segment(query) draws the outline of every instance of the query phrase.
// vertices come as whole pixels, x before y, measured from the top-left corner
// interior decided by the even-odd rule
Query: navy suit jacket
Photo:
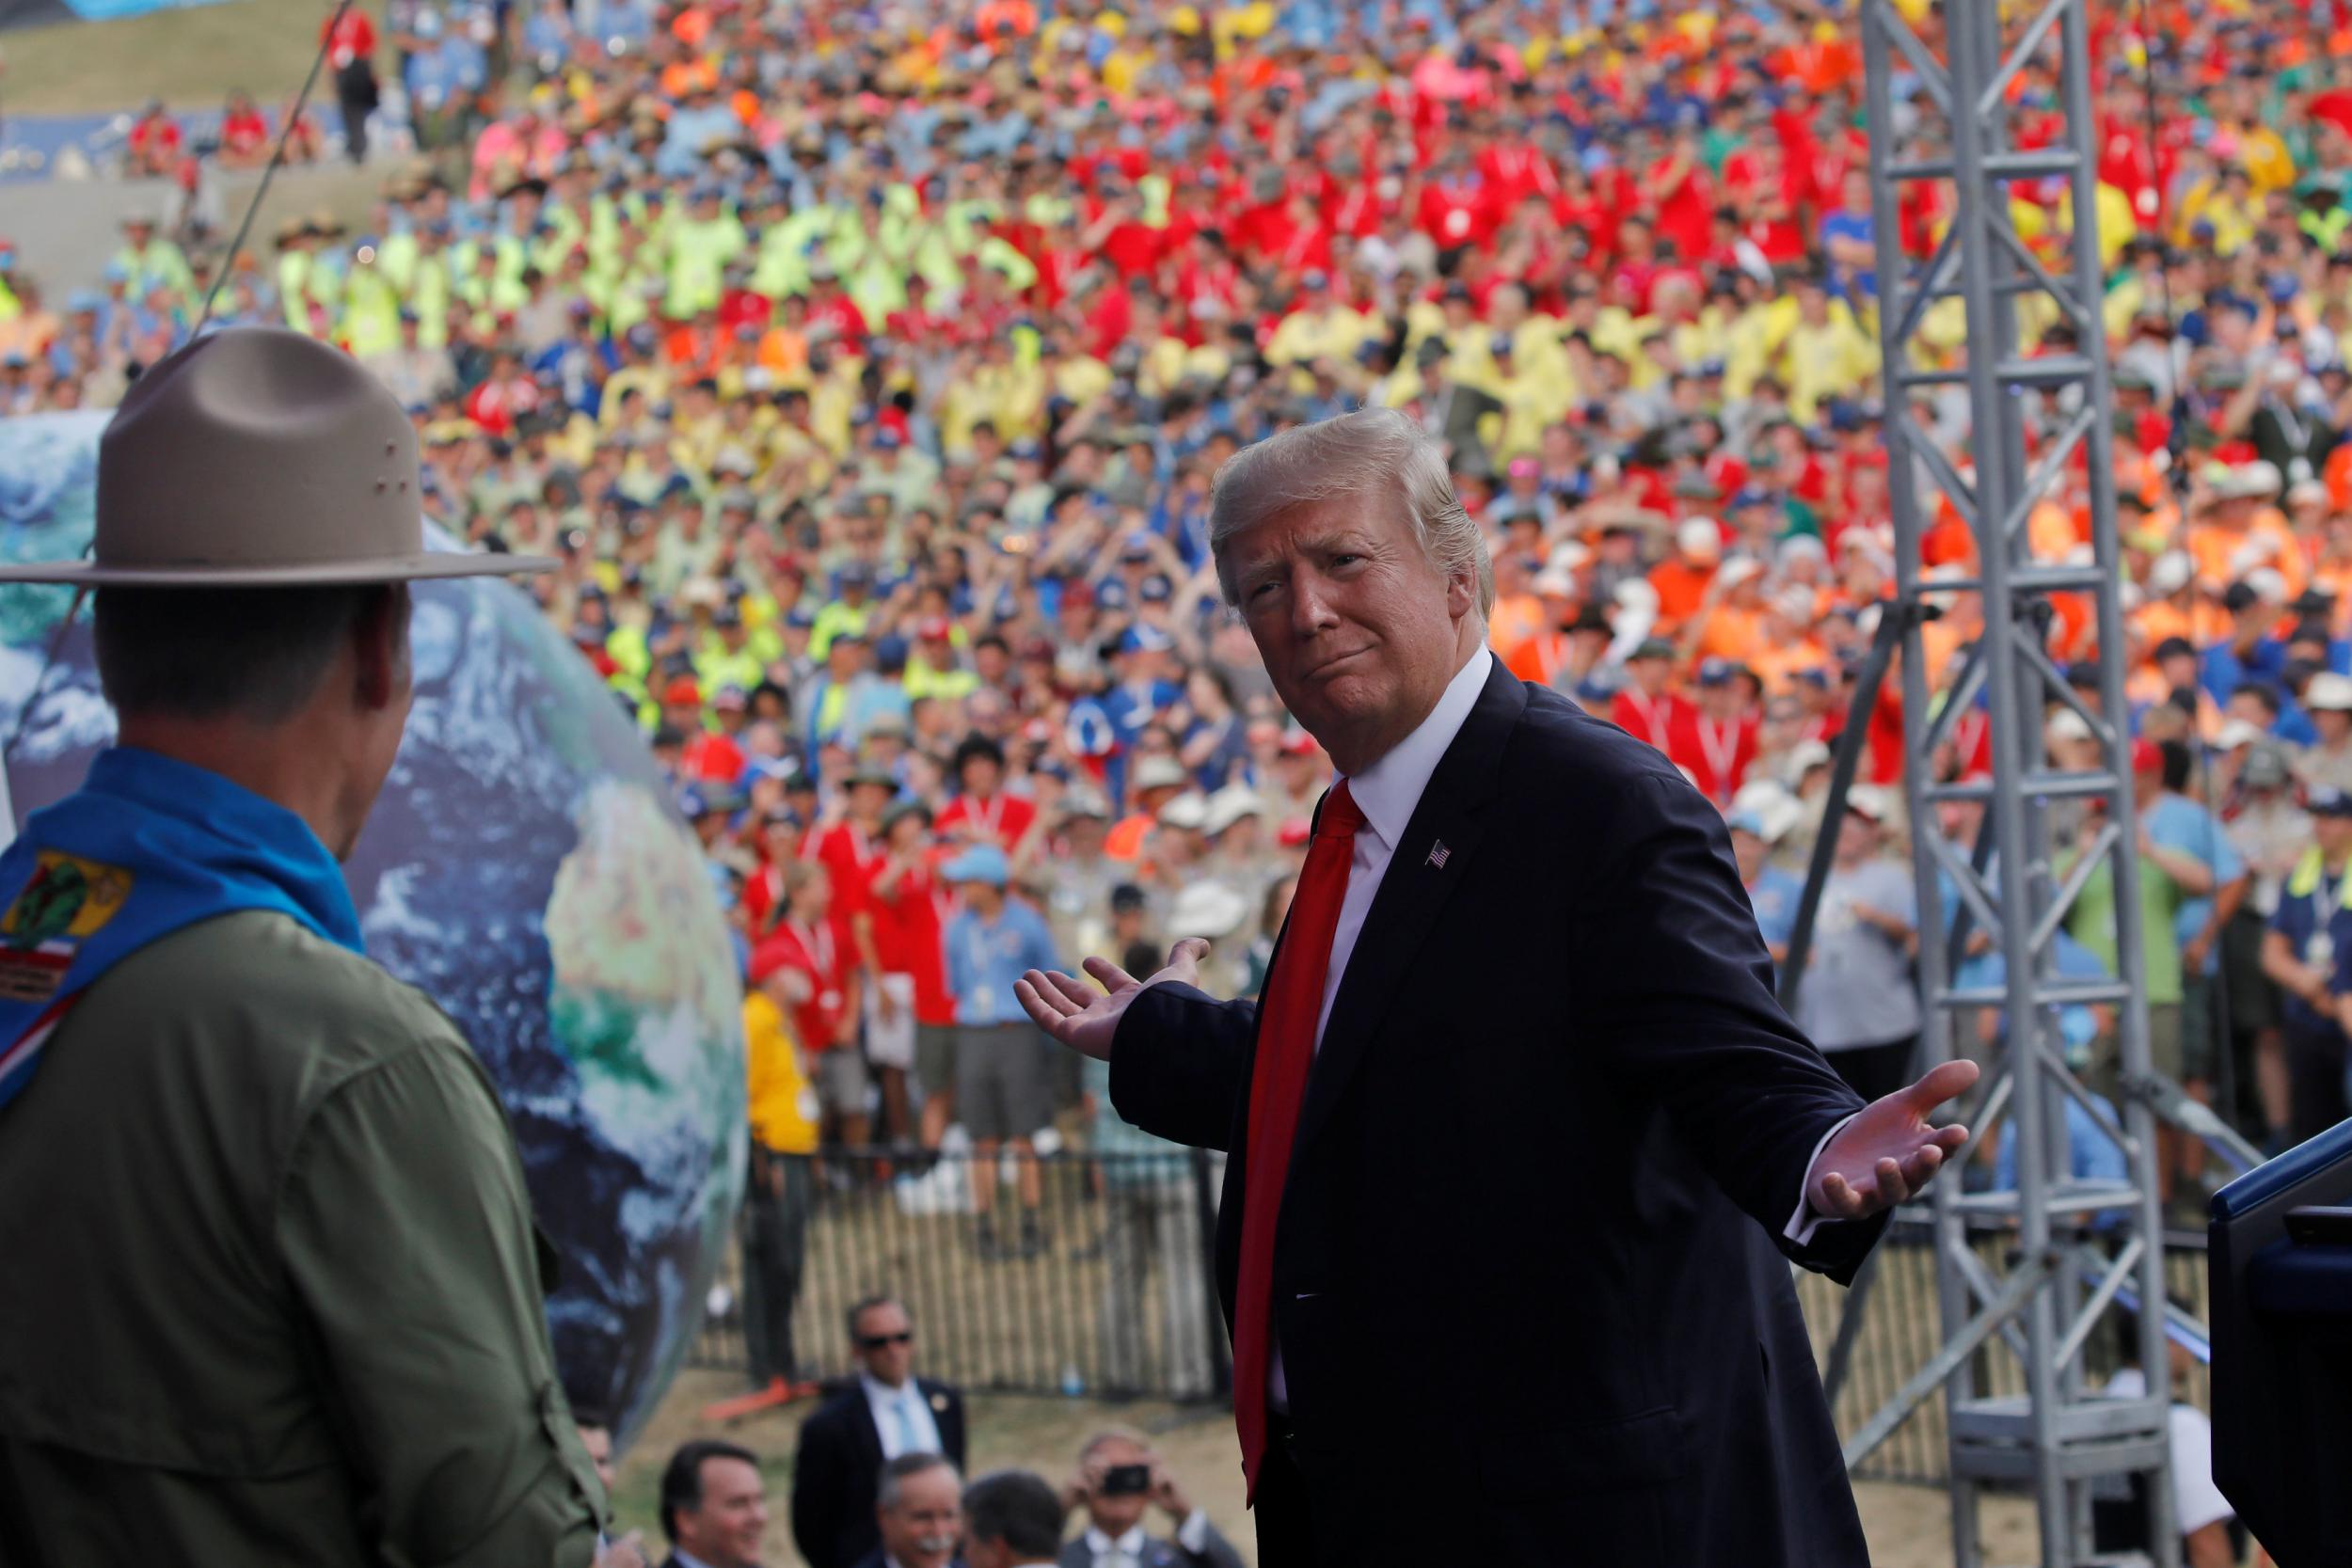
[[[876,1507],[884,1449],[861,1382],[853,1379],[806,1419],[800,1433],[790,1507],[794,1541],[811,1568],[850,1568],[881,1546]],[[930,1405],[946,1456],[961,1471],[965,1463],[965,1423],[961,1395],[950,1386],[918,1376],[915,1386]]]
[[[1846,1281],[1885,1222],[1822,1226],[1804,1249],[1783,1239],[1817,1143],[1861,1104],[1786,1015],[1718,814],[1660,752],[1497,664],[1398,843],[1337,992],[1307,1088],[1279,1220],[1272,1296],[1299,1463],[1322,1562],[1636,1563],[1686,1568],[1865,1568],[1867,1554],[1784,1254]],[[1248,1166],[1244,1146],[1257,1011],[1167,983],[1136,997],[1114,1041],[1109,1089],[1120,1115],[1151,1133],[1230,1153],[1218,1237],[1219,1285],[1231,1319]]]

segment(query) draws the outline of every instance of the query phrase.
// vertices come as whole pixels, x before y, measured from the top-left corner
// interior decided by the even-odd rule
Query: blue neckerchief
[[[364,951],[355,907],[338,863],[300,816],[208,770],[139,749],[117,747],[97,756],[80,791],[31,816],[22,835],[0,855],[0,894],[9,900],[0,917],[0,1108],[24,1089],[54,1026],[87,987],[122,958],[179,929],[219,915],[251,910],[275,910],[355,954]]]

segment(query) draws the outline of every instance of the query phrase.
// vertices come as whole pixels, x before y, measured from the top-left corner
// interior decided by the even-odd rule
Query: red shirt
[[[754,948],[749,970],[749,980],[756,986],[780,970],[790,969],[808,977],[812,992],[810,999],[790,1007],[791,1022],[797,1040],[806,1052],[834,1049],[847,1008],[848,955],[829,922],[811,928],[787,915],[770,936]]]
[[[908,974],[914,977],[914,1006],[917,1022],[951,1026],[955,1022],[955,1001],[947,990],[942,936],[946,916],[946,894],[927,863],[896,879],[887,894],[873,891],[869,907],[878,951],[884,974]]]
[[[351,64],[355,58],[372,58],[376,46],[375,32],[368,16],[356,6],[342,12],[340,22],[331,17],[322,27],[322,42],[328,44],[328,63],[339,71]]]
[[[259,150],[268,140],[268,128],[264,119],[257,108],[228,114],[224,119],[221,130],[221,141],[225,149],[241,153]]]
[[[1677,719],[1687,705],[1671,690],[1655,699],[1647,698],[1638,687],[1629,686],[1620,690],[1613,700],[1610,716],[1613,722],[1661,752],[1668,752]]]
[[[942,839],[993,843],[1009,851],[1023,840],[1037,818],[1033,801],[1000,792],[983,801],[968,794],[958,795],[939,815],[935,829]]]
[[[1697,787],[1721,808],[1727,808],[1753,766],[1758,748],[1759,721],[1753,713],[1735,720],[1719,721],[1705,717],[1693,706],[1686,706],[1673,724],[1667,756],[1691,774]]]
[[[825,866],[833,885],[831,924],[846,943],[850,939],[850,922],[857,913],[871,911],[873,879],[886,860],[886,852],[880,841],[871,837],[854,822],[841,822],[824,831],[816,840],[812,855]]]

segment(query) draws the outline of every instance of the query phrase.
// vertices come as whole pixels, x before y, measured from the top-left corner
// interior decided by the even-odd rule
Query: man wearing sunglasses
[[[803,1426],[795,1468],[791,1510],[794,1539],[811,1568],[851,1568],[877,1549],[881,1540],[875,1509],[884,1464],[910,1453],[943,1454],[961,1470],[966,1457],[962,1396],[950,1386],[914,1376],[914,1327],[902,1303],[882,1294],[857,1303],[848,1313],[848,1329],[861,1370],[855,1382],[837,1392]]]

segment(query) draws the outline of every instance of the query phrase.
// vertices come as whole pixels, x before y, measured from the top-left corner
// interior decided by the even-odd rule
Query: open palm
[[[1947,1156],[1966,1143],[1967,1128],[1957,1124],[1936,1128],[1928,1117],[1938,1106],[1969,1089],[1979,1074],[1975,1063],[1957,1059],[1938,1065],[1913,1085],[1870,1103],[1845,1124],[1821,1150],[1807,1177],[1807,1196],[1815,1212],[1828,1218],[1846,1220],[1867,1217],[1902,1202],[1925,1187]]]
[[[1176,942],[1166,967],[1140,982],[1117,965],[1097,957],[1084,959],[1083,967],[1100,987],[1059,972],[1028,971],[1015,982],[1014,993],[1031,1019],[1053,1038],[1096,1060],[1108,1061],[1122,1014],[1136,994],[1152,983],[1173,981],[1197,987],[1200,983],[1197,965],[1209,950],[1209,942],[1194,937]]]

